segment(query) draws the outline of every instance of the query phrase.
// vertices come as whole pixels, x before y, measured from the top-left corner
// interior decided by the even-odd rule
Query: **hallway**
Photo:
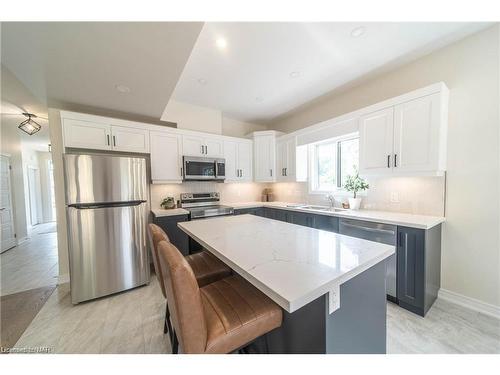
[[[0,255],[0,275],[1,279],[0,288],[1,296],[0,307],[1,329],[1,347],[12,347],[22,334],[43,306],[54,290],[57,284],[58,270],[57,235],[55,222],[38,225],[34,228],[30,239]]]

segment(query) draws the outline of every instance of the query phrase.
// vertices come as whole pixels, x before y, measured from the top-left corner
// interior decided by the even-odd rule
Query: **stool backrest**
[[[207,329],[201,295],[199,287],[192,269],[184,257],[176,247],[169,242],[161,241],[158,245],[158,249],[160,265],[163,271],[167,299],[172,319],[173,326],[181,347],[184,353],[201,353],[205,352],[207,340]]]
[[[155,224],[151,223],[148,226],[148,231],[150,243],[151,250],[153,254],[153,260],[155,271],[163,296],[166,298],[166,294],[164,282],[163,273],[159,262],[158,253],[158,246],[159,242],[164,241],[170,242],[168,235],[164,232],[162,228]]]

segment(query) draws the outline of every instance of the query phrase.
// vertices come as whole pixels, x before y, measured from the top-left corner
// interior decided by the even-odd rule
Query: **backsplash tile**
[[[371,178],[367,179],[371,187],[363,198],[362,208],[376,210],[436,216],[444,216],[445,198],[445,177],[385,177],[383,178]],[[323,194],[309,194],[307,183],[277,183],[272,185],[276,200],[297,203],[302,203],[324,205],[328,205],[328,202]],[[341,202],[347,202],[347,197],[333,194],[336,198],[336,205],[340,206]]]
[[[260,201],[262,192],[264,188],[268,187],[268,184],[262,183],[225,183],[192,181],[179,184],[151,185],[151,208],[159,208],[162,200],[168,196],[173,196],[177,202],[181,193],[220,192],[222,202],[226,203],[252,201]]]
[[[444,216],[445,194],[445,177],[383,177],[367,179],[370,185],[370,189],[363,198],[362,208],[376,210],[436,216]],[[198,182],[193,181],[180,184],[151,185],[151,208],[159,208],[163,197],[172,196],[178,201],[180,193],[189,192],[210,192],[215,191],[220,193],[222,202],[227,203],[253,201],[260,201],[263,188],[271,188],[274,193],[275,200],[293,203],[302,203],[324,205],[328,205],[325,195],[309,194],[307,183],[276,183],[272,184],[260,183],[232,183]],[[347,202],[347,197],[336,196],[336,205],[340,206],[342,201]],[[391,194],[398,202],[391,201]]]

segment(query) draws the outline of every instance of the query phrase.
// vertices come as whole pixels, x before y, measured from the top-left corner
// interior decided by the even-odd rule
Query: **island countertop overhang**
[[[178,223],[181,229],[273,300],[288,312],[294,312],[319,297],[335,290],[342,284],[389,257],[396,251],[394,246],[382,244],[320,230],[249,215],[239,215]]]

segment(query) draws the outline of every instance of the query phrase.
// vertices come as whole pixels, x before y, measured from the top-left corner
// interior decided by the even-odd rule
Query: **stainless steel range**
[[[190,211],[190,220],[212,217],[217,216],[232,215],[234,211],[233,207],[219,204],[220,200],[220,193],[216,192],[212,192],[208,193],[184,193],[180,194],[180,199],[181,207]]]

